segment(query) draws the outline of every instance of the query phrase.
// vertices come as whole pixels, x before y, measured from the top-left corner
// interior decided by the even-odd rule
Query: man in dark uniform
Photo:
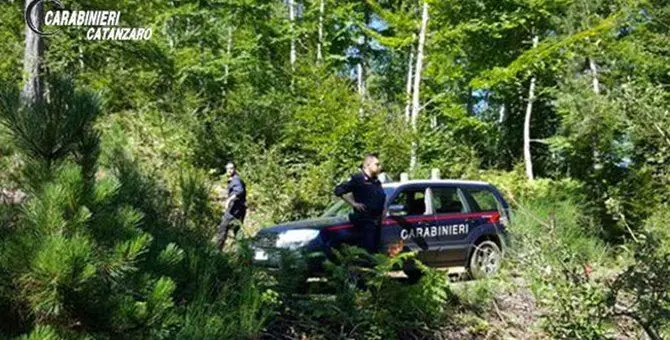
[[[363,160],[362,171],[351,176],[350,180],[337,186],[334,191],[335,195],[341,198],[354,208],[354,212],[350,217],[351,221],[360,233],[360,245],[371,254],[378,252],[381,220],[384,210],[386,196],[381,183],[378,177],[382,170],[379,160],[375,154],[367,154]]]
[[[235,165],[229,162],[226,166],[226,170],[228,178],[227,190],[228,194],[226,201],[223,204],[225,212],[218,227],[217,238],[217,248],[222,249],[225,243],[229,229],[233,228],[234,238],[236,236],[243,223],[246,213],[246,188],[244,183],[236,172]]]

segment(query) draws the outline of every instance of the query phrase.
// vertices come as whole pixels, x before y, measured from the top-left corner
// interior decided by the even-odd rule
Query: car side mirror
[[[400,204],[389,205],[388,211],[390,216],[399,216],[406,215],[406,209],[404,205]]]

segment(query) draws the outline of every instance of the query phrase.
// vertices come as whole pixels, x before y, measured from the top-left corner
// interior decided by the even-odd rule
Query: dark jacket
[[[354,219],[376,220],[380,218],[383,212],[386,196],[381,183],[377,178],[370,178],[363,172],[352,175],[349,181],[343,183],[335,187],[334,194],[339,197],[347,193],[352,193],[355,201],[365,205],[365,211],[361,212],[355,211],[353,215]]]
[[[228,179],[228,197],[231,197],[231,195],[237,195],[233,202],[229,205],[227,212],[237,217],[242,214],[246,211],[246,188],[244,183],[241,179],[238,174],[234,174],[233,176]]]

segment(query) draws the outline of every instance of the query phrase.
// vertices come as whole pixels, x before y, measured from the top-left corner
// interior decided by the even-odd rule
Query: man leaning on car
[[[386,196],[381,183],[378,177],[382,170],[378,157],[374,154],[370,153],[365,155],[360,173],[355,174],[346,182],[336,186],[334,192],[336,196],[340,197],[346,202],[353,207],[354,213],[350,215],[350,219],[354,226],[360,233],[360,245],[371,254],[378,252],[381,220],[383,215]]]

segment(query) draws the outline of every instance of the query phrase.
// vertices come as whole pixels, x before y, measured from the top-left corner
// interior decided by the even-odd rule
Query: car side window
[[[476,206],[475,208],[477,212],[496,211],[500,210],[499,202],[491,191],[484,189],[467,189],[467,191],[475,202]]]
[[[463,213],[468,211],[467,206],[464,202],[458,188],[454,187],[431,187],[432,195],[432,206],[435,214],[458,213]]]
[[[404,207],[404,211],[393,214],[396,216],[400,216],[423,215],[427,213],[426,198],[426,188],[412,188],[410,189],[405,189],[396,196],[390,206],[397,205],[401,205]]]

